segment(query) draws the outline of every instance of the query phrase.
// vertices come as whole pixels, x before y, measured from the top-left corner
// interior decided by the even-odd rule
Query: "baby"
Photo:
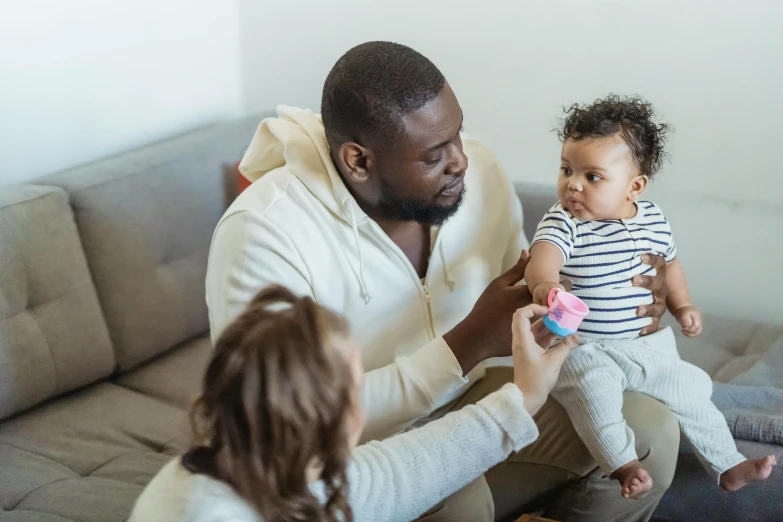
[[[591,310],[578,331],[584,343],[569,355],[552,395],[567,410],[576,430],[603,471],[619,481],[624,498],[639,498],[651,490],[652,480],[639,461],[635,451],[634,435],[622,416],[623,391],[638,391],[661,401],[676,415],[681,430],[710,474],[723,489],[733,492],[751,481],[767,479],[776,463],[774,455],[751,461],[738,452],[724,417],[711,402],[712,382],[705,372],[679,358],[673,334],[668,329],[648,338],[640,335],[651,320],[636,316],[637,307],[654,302],[651,292],[632,285],[633,276],[654,274],[654,268],[642,263],[643,255],[662,255],[667,261],[666,282],[668,289],[667,305],[687,336],[697,336],[702,330],[702,313],[692,305],[683,267],[678,260],[669,223],[654,202],[640,200],[651,178],[661,169],[667,125],[654,123],[652,106],[639,98],[622,98],[612,95],[591,105],[569,107],[559,135],[563,143],[558,182],[559,202],[546,213],[535,234],[525,278],[536,303],[545,305],[551,288],[564,288],[558,283],[561,275],[573,281],[572,292],[586,302]]]

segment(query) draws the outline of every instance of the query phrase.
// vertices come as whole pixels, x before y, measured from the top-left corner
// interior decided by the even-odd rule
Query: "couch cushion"
[[[204,335],[183,345],[128,372],[120,375],[115,379],[116,383],[142,393],[171,403],[182,408],[189,410],[200,392],[205,370],[213,353],[212,345],[208,335]]]
[[[259,121],[258,116],[244,120],[217,125],[128,153],[45,178],[45,182],[63,187],[70,195],[86,254],[114,345],[119,369],[126,370],[206,331],[208,327],[204,288],[207,258],[212,232],[226,205],[227,200],[225,182],[226,172],[242,155]]]
[[[115,362],[107,330],[90,276],[66,195],[62,190],[52,187],[28,186],[11,186],[0,191],[0,419],[35,405],[43,400],[88,384],[109,375],[113,370]]]
[[[740,491],[732,493],[726,493],[709,477],[688,445],[683,442],[679,456],[675,476],[671,487],[665,494],[655,512],[652,522],[741,521],[783,521],[783,467],[779,465],[774,468],[770,478],[763,482],[751,484]],[[778,462],[783,462],[783,446],[774,445],[750,441],[738,440],[737,445],[739,451],[749,458],[759,458],[769,454],[776,455]]]
[[[126,519],[136,498],[146,484],[166,462],[185,449],[191,441],[186,411],[111,383],[100,383],[44,405],[30,412],[8,420],[0,425],[0,507],[22,521],[30,513],[30,520],[50,520],[43,515],[84,522],[122,521]],[[0,518],[6,520],[4,512]]]

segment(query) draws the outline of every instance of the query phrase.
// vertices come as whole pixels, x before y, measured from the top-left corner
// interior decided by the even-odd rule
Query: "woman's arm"
[[[557,380],[560,369],[569,352],[578,344],[578,337],[569,336],[550,348],[556,337],[547,330],[541,321],[531,322],[549,311],[545,306],[529,305],[516,311],[512,323],[512,353],[514,364],[514,381],[475,404],[467,406],[417,429],[379,442],[373,442],[356,449],[349,471],[350,500],[356,521],[405,521],[414,519],[454,492],[460,489],[513,452],[529,444],[537,438],[538,430],[531,416],[540,409]]]
[[[424,426],[382,441],[374,441],[355,449],[349,471],[350,500],[356,522],[368,521],[408,521],[414,519],[446,497],[460,489],[513,452],[533,442],[538,437],[538,430],[531,416],[525,409],[523,394],[515,384],[509,384],[475,404],[464,407]]]

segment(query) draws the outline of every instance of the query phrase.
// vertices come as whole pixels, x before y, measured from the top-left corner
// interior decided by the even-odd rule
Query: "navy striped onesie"
[[[642,329],[651,323],[651,319],[636,317],[637,306],[653,303],[651,291],[632,285],[631,280],[636,275],[655,275],[655,269],[641,262],[640,257],[644,254],[663,255],[668,263],[676,257],[676,250],[670,225],[658,207],[650,201],[638,201],[637,215],[631,219],[584,221],[576,219],[558,203],[549,210],[538,226],[532,244],[543,241],[557,245],[565,258],[560,274],[573,282],[572,293],[583,299],[591,311],[578,329],[581,337],[621,339],[637,337]]]

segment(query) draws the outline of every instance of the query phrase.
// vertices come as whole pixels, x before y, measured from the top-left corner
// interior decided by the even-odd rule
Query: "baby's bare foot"
[[[770,476],[772,469],[776,464],[776,457],[773,455],[769,455],[761,459],[751,460],[747,460],[731,468],[723,473],[720,478],[720,485],[724,490],[732,492],[740,489],[750,482],[766,480]]]
[[[638,460],[634,460],[623,466],[614,472],[611,476],[620,482],[622,487],[621,493],[624,498],[640,499],[650,491],[653,484],[653,480],[642,466]]]

